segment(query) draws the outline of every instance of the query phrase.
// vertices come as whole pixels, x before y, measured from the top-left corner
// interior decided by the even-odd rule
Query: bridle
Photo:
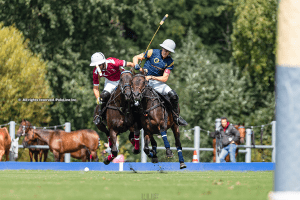
[[[144,86],[141,90],[139,87],[141,96],[140,100],[141,99],[142,99],[144,94],[146,90],[147,87],[148,89],[149,85],[149,81],[146,80],[145,75],[141,74],[137,74],[133,77],[144,77],[144,81],[143,82]],[[134,89],[132,87],[131,90],[132,90]],[[132,95],[133,93],[133,91],[132,91]]]
[[[120,83],[120,88],[122,94],[125,95],[127,94],[124,93],[127,87],[131,88],[130,89],[130,91],[131,93],[129,98],[131,98],[132,94],[132,90],[131,85],[130,83],[125,83],[122,87]],[[133,73],[127,70],[125,71],[124,71],[120,74],[122,75],[124,73],[128,73],[132,74]],[[120,81],[121,84],[122,81]]]
[[[32,128],[32,126],[30,125],[20,125],[22,128],[22,134],[19,136],[26,136],[27,132],[26,134],[26,128]]]

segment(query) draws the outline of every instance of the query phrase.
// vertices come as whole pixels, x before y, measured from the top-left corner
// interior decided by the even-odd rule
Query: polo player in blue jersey
[[[175,53],[176,45],[174,41],[170,39],[166,39],[160,46],[162,47],[162,50],[158,49],[149,49],[146,53],[142,53],[133,57],[134,70],[140,70],[140,66],[137,61],[141,60],[146,59],[146,61],[143,68],[149,70],[145,79],[149,81],[149,85],[154,88],[154,90],[162,95],[169,96],[172,107],[173,113],[174,111],[173,117],[176,124],[180,126],[186,126],[187,122],[179,116],[179,98],[176,92],[169,87],[166,83],[168,79],[170,74],[174,67],[174,62],[170,55],[170,52]]]

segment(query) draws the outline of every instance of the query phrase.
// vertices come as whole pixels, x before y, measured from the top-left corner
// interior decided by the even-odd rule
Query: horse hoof
[[[144,152],[146,153],[147,156],[150,152],[150,149],[148,148],[144,148]]]
[[[158,163],[158,158],[156,157],[157,158],[152,158],[152,163]]]
[[[186,163],[180,163],[180,169],[183,169],[187,167],[185,164]]]
[[[141,152],[140,149],[136,150],[137,149],[133,149],[133,154],[139,154]]]
[[[166,157],[169,158],[173,158],[173,152],[169,149],[167,149],[166,152]]]
[[[111,162],[107,159],[109,158],[105,158],[103,162],[106,166],[107,165]]]

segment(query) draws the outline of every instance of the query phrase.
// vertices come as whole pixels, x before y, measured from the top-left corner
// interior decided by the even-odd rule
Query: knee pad
[[[108,101],[110,97],[110,93],[107,91],[105,90],[104,89],[100,95],[100,97],[103,102],[107,102]]]
[[[172,91],[168,92],[168,95],[171,101],[178,101],[179,98],[177,94],[174,90],[170,90]]]
[[[134,132],[130,132],[129,137],[129,141],[132,139],[134,139]]]

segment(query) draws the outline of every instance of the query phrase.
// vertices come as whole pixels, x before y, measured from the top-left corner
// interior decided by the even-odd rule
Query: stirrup
[[[176,117],[175,122],[178,126],[185,126],[189,124],[184,120],[184,119],[179,116],[180,117]]]

